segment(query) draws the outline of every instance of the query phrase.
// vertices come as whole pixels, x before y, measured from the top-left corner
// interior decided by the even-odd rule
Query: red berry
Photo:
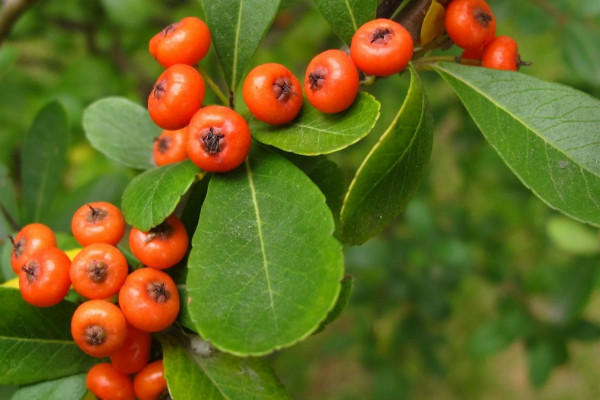
[[[183,64],[175,64],[166,69],[158,78],[156,83],[148,99],[148,110],[151,118],[159,127],[169,130],[175,130],[183,128],[187,125],[194,114],[199,110],[202,105],[205,93],[205,84],[203,79],[199,72],[191,66]]]
[[[202,108],[193,117],[188,127],[187,148],[188,155],[192,162],[200,168],[209,172],[224,172],[234,169],[243,163],[249,152],[251,141],[251,135],[247,122],[237,112],[227,107],[214,105]]]
[[[255,67],[247,76],[243,85],[243,98],[251,113],[258,119],[269,124],[278,125],[287,123],[293,120],[299,112],[302,106],[302,89],[299,80],[285,66],[275,63],[267,63]]]
[[[488,68],[506,70],[517,71],[522,64],[518,50],[518,46],[515,40],[507,36],[498,36],[484,48],[481,60],[482,60],[482,66]]]
[[[359,75],[355,65],[349,55],[340,50],[327,50],[317,55],[310,61],[305,74],[304,86],[307,99],[314,107],[323,112],[328,113],[335,113],[340,112],[348,108],[353,102],[358,92],[359,86]]]
[[[414,46],[412,37],[408,31],[400,24],[394,21],[387,19],[376,19],[363,24],[355,33],[352,38],[350,49],[350,54],[355,65],[362,71],[367,74],[379,76],[388,76],[400,72],[405,68],[412,57]]]
[[[477,48],[481,48],[491,41],[495,37],[496,29],[496,20],[489,6],[485,0],[454,0],[446,7],[445,20],[445,27],[448,34],[451,39],[456,45],[465,49]]]
[[[211,37],[209,29],[203,21],[195,17],[185,17],[179,22],[169,25],[151,39],[149,43],[149,50],[151,54],[163,67],[167,68],[176,64],[181,64],[194,65],[203,59],[210,47]]]

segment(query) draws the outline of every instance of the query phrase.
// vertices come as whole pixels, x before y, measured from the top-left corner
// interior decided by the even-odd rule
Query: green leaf
[[[352,291],[354,283],[354,278],[348,274],[341,282],[341,290],[336,303],[334,307],[328,314],[325,320],[321,323],[319,327],[314,333],[315,334],[323,331],[326,327],[328,325],[337,319],[342,313],[349,301]]]
[[[201,398],[205,400],[268,400],[291,399],[272,371],[262,359],[256,358],[240,358],[225,354],[210,348],[206,342],[202,342],[197,336],[193,340],[194,345],[200,344],[205,351],[209,353],[191,350],[189,342],[186,347],[182,342],[171,336],[161,335],[160,339],[162,344],[165,373],[170,393],[175,400],[195,400]]]
[[[596,277],[598,276],[598,265],[596,257],[580,258],[577,263],[566,270],[562,271],[562,279],[558,279],[558,284],[554,289],[550,301],[554,319],[563,325],[567,325],[580,318],[583,310],[595,288]]]
[[[143,231],[147,231],[162,222],[174,211],[182,196],[191,186],[200,171],[191,161],[187,160],[178,163],[164,166],[146,171],[132,180],[123,193],[122,204],[122,210],[127,223]]]
[[[597,158],[600,147],[600,100],[569,87],[544,81],[519,73],[445,63],[432,66],[453,88],[488,141],[509,167],[525,185],[550,206],[576,219],[600,226],[600,163]]]
[[[87,371],[96,361],[82,352],[72,339],[70,329],[71,317],[76,308],[76,304],[64,301],[55,306],[44,308],[33,307],[23,300],[18,290],[0,287],[0,302],[3,310],[0,322],[0,384],[12,384],[21,385],[63,377]]]
[[[27,221],[44,221],[45,212],[49,209],[62,181],[62,174],[66,165],[66,157],[69,138],[67,115],[63,107],[57,102],[51,102],[38,113],[25,139],[22,151],[22,178],[23,197],[26,208]]]
[[[354,33],[362,24],[375,18],[377,9],[378,0],[313,0],[314,5],[329,23],[334,31],[340,38],[344,42],[349,46]]]
[[[84,111],[83,120],[83,126],[87,137],[92,146],[110,158],[126,166],[138,169],[147,169],[154,166],[152,154],[152,149],[155,138],[159,136],[161,129],[155,125],[149,116],[147,109],[125,98],[109,97],[100,100],[92,104]]]
[[[392,122],[360,166],[346,194],[341,214],[341,236],[343,241],[350,244],[361,244],[379,232],[397,216],[402,212],[416,191],[428,164],[432,147],[433,124],[430,108],[419,78],[414,69],[410,67],[411,83],[403,105]]]
[[[334,222],[323,195],[309,178],[283,157],[257,147],[242,167],[229,174],[216,175],[212,177],[192,242],[187,283],[189,312],[201,336],[221,350],[240,355],[261,355],[295,343],[311,334],[325,318],[336,302],[343,273],[343,257],[341,245],[333,238]]]
[[[63,378],[44,382],[32,385],[21,387],[13,396],[10,400],[81,400],[85,395],[87,390],[86,385],[86,374],[79,374]]]
[[[566,360],[567,355],[564,341],[552,340],[541,338],[533,341],[527,348],[527,352],[529,360],[529,371],[532,384],[536,387],[540,387],[548,381],[552,369]]]
[[[329,114],[323,113],[313,107],[305,100],[303,107],[299,115],[291,124],[280,126],[274,126],[264,123],[253,118],[250,122],[250,127],[253,137],[260,142],[270,145],[289,152],[304,155],[314,155],[331,153],[348,147],[366,136],[372,129],[379,116],[380,103],[371,95],[360,92],[352,106],[343,112],[335,114]]]
[[[548,219],[546,227],[548,234],[552,240],[560,249],[576,254],[584,255],[589,254],[596,254],[600,252],[600,238],[597,231],[570,219],[562,216],[559,216]]]
[[[200,0],[211,34],[212,44],[217,55],[230,90],[234,91],[243,78],[260,43],[273,22],[279,8],[280,0]]]
[[[569,333],[571,337],[577,340],[584,341],[597,341],[600,337],[600,326],[590,321],[584,319],[580,319],[573,324],[569,329]]]
[[[503,349],[519,337],[528,335],[531,330],[531,322],[529,316],[518,306],[509,305],[503,311],[497,320],[485,322],[479,326],[470,338],[468,344],[469,353],[474,357],[481,358],[494,354]]]
[[[339,223],[339,214],[342,204],[342,200],[345,190],[343,174],[340,168],[332,161],[323,156],[312,157],[296,155],[292,153],[284,155],[299,168],[317,185],[326,198],[326,201],[333,214],[336,219],[336,224]]]

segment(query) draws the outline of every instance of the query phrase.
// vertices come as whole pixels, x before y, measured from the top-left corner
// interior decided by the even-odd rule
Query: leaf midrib
[[[263,267],[265,274],[268,291],[269,295],[270,307],[272,311],[276,328],[278,324],[277,319],[274,302],[269,269],[268,266],[268,261],[266,255],[265,246],[259,207],[257,198],[255,185],[253,180],[253,176],[248,158],[245,161],[245,165],[247,174],[248,182],[252,197],[252,201],[254,208],[257,225],[257,236],[259,240],[261,249],[261,253],[263,261]]]

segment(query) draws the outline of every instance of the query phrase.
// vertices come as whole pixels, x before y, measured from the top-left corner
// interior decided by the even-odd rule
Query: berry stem
[[[227,98],[219,86],[212,80],[208,74],[202,67],[198,66],[198,69],[201,75],[207,84],[213,92],[225,106],[229,106],[230,103],[228,98]]]

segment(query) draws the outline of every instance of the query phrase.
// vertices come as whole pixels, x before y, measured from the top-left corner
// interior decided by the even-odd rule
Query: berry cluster
[[[131,227],[129,231],[129,246],[134,256],[145,266],[130,272],[126,257],[116,246],[124,237],[126,225],[120,209],[108,202],[92,202],[81,207],[73,214],[71,228],[74,237],[83,247],[70,256],[58,248],[55,235],[49,227],[39,223],[33,223],[22,228],[12,240],[11,266],[19,276],[19,288],[23,298],[30,304],[40,307],[52,306],[63,300],[72,287],[83,301],[74,312],[71,322],[71,333],[75,342],[85,353],[98,358],[110,357],[110,363],[100,363],[89,370],[87,377],[87,387],[102,399],[155,399],[159,394],[168,395],[161,360],[150,363],[151,333],[163,330],[174,322],[180,310],[179,294],[172,278],[162,270],[172,267],[184,258],[188,249],[188,236],[181,221],[173,215],[147,233]]]
[[[496,19],[490,7],[485,0],[452,0],[446,8],[444,21],[446,31],[453,43],[464,49],[461,58],[480,61],[482,66],[488,68],[517,71],[521,66],[529,64],[522,61],[518,52],[517,42],[513,38],[506,36],[496,36]]]
[[[193,67],[202,60],[209,50],[211,41],[210,30],[203,21],[195,17],[187,17],[176,23],[169,25],[151,39],[149,43],[150,54],[166,69],[158,78],[148,99],[148,109],[151,119],[164,130],[155,142],[153,151],[154,161],[159,166],[184,160],[188,158],[200,168],[208,172],[226,172],[239,166],[245,159],[250,149],[251,137],[247,122],[237,112],[225,106],[213,105],[202,107],[205,94],[205,81],[200,72]]]
[[[224,172],[235,168],[243,162],[249,151],[251,136],[246,120],[229,107],[211,105],[202,107],[205,91],[205,82],[201,73],[192,67],[205,56],[210,45],[210,32],[204,22],[194,17],[188,17],[177,23],[168,26],[150,40],[149,48],[152,55],[166,70],[160,75],[148,100],[148,110],[153,121],[164,130],[155,142],[153,152],[154,161],[158,166],[181,161],[188,158],[203,170],[211,172]],[[248,73],[242,86],[242,96],[250,112],[256,119],[272,125],[287,124],[295,119],[303,105],[303,89],[310,104],[323,113],[338,113],[348,108],[357,96],[360,82],[359,70],[368,75],[386,76],[402,71],[413,56],[413,41],[411,35],[402,25],[387,19],[375,19],[361,26],[353,37],[349,55],[343,51],[335,49],[327,50],[315,56],[308,64],[303,85],[286,66],[276,63],[268,63],[257,66]]]

